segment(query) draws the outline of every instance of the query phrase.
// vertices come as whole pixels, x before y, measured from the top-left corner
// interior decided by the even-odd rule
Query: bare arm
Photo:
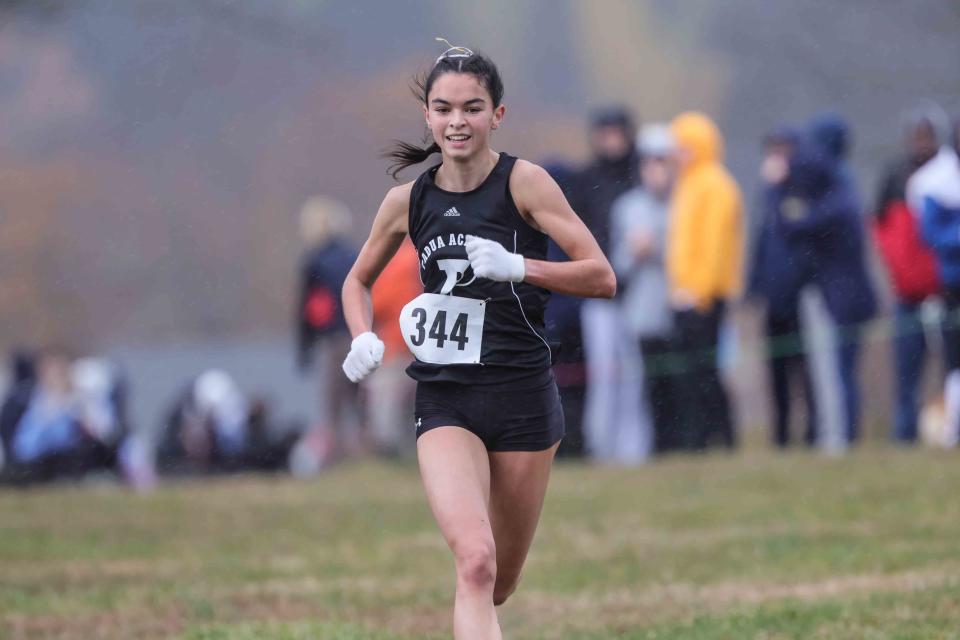
[[[342,303],[346,323],[353,337],[372,330],[373,318],[371,291],[373,285],[377,278],[401,245],[407,233],[407,219],[412,182],[390,189],[379,209],[368,238],[361,249],[356,261],[345,279],[342,291]]]
[[[560,188],[544,169],[526,161],[518,160],[510,178],[510,186],[518,208],[528,223],[549,235],[570,258],[570,262],[553,262],[524,258],[525,274],[524,281],[559,293],[583,297],[612,298],[616,291],[616,278],[609,263],[590,232],[570,206]]]

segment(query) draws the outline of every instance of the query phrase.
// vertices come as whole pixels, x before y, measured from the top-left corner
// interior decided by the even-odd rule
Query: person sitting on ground
[[[158,453],[159,465],[163,473],[224,471],[241,469],[247,443],[248,406],[246,399],[232,377],[222,370],[212,369],[204,372],[188,384],[175,402],[165,426]]]

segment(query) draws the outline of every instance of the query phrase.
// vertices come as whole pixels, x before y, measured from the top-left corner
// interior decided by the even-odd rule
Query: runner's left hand
[[[522,282],[525,276],[525,267],[523,255],[508,252],[500,243],[475,236],[467,235],[465,245],[467,255],[476,276],[504,282]]]

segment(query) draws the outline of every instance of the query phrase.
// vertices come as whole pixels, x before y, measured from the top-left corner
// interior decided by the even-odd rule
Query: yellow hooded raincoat
[[[672,290],[678,297],[691,298],[698,309],[707,313],[716,301],[736,296],[740,291],[743,253],[742,206],[740,191],[735,181],[722,165],[723,141],[719,130],[712,120],[700,113],[688,112],[676,117],[670,125],[679,148],[687,153],[689,160],[682,169],[672,196],[670,228],[667,256],[667,267]]]

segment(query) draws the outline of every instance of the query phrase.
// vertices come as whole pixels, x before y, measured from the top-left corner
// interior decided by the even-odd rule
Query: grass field
[[[560,464],[556,467],[539,533],[520,590],[500,611],[506,638],[602,639],[960,638],[960,458],[956,453],[870,449],[841,459],[760,453],[670,459],[635,470]],[[251,477],[172,485],[144,497],[110,485],[0,492],[0,638],[32,638],[331,639],[443,638],[448,637],[453,565],[432,522],[413,465],[344,465],[313,481]]]

